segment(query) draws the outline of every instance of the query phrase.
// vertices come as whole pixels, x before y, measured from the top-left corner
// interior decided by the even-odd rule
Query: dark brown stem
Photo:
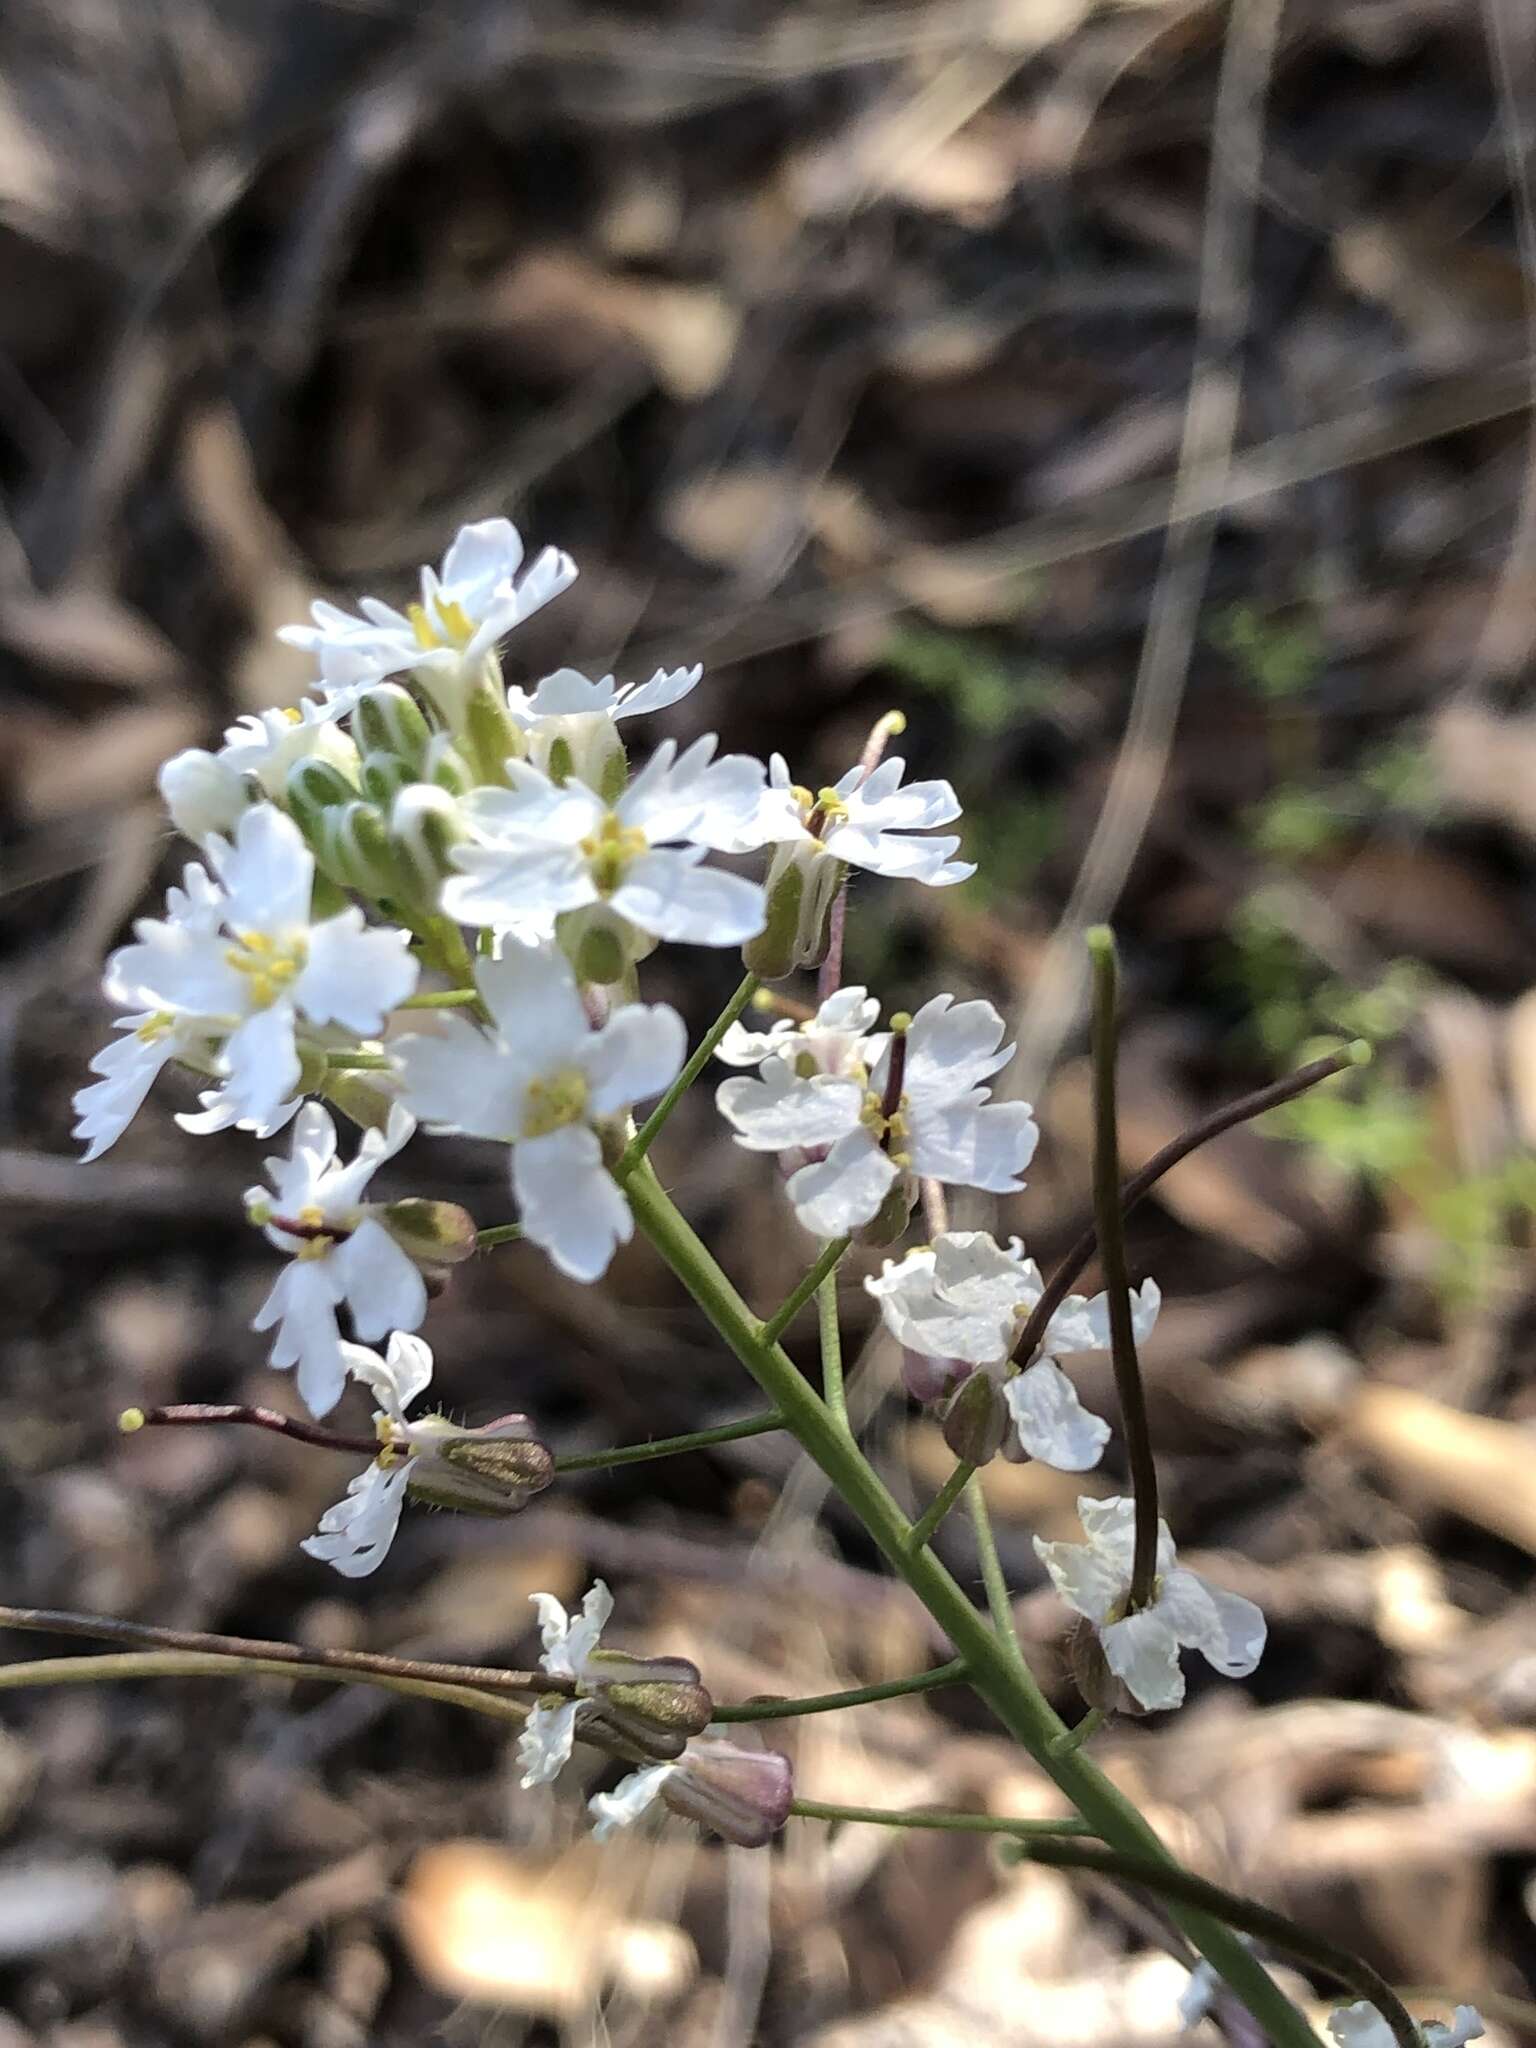
[[[1134,1499],[1134,1549],[1128,1604],[1133,1612],[1151,1605],[1155,1597],[1159,1524],[1157,1475],[1143,1384],[1135,1345],[1120,1186],[1117,1111],[1118,968],[1112,933],[1100,925],[1086,935],[1092,959],[1094,990],[1092,1051],[1095,1128],[1093,1187],[1097,1232],[1106,1290],[1113,1364]]]
[[[0,1607],[0,1626],[144,1647],[201,1652],[292,1664],[298,1672],[350,1671],[386,1677],[467,1686],[484,1692],[573,1695],[576,1681],[547,1674],[444,1662],[413,1660],[360,1651],[314,1649],[290,1643],[156,1627],[116,1619],[52,1610]]]
[[[1120,1192],[1121,1213],[1127,1215],[1169,1170],[1201,1146],[1228,1131],[1290,1101],[1322,1081],[1362,1063],[1369,1052],[1359,1043],[1307,1064],[1286,1078],[1253,1092],[1216,1111],[1168,1143],[1123,1183]],[[1050,1279],[1039,1301],[1022,1327],[1013,1355],[1027,1364],[1038,1349],[1050,1320],[1092,1259],[1098,1247],[1097,1227],[1092,1224],[1073,1244]]]
[[[316,1447],[372,1459],[379,1455],[378,1439],[338,1434],[260,1406],[233,1404],[178,1404],[169,1406],[127,1409],[119,1424],[128,1434],[147,1426],[192,1426],[238,1424],[254,1426]]]

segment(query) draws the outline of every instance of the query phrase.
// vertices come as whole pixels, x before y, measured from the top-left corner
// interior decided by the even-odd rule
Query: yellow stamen
[[[648,850],[649,843],[644,833],[637,828],[625,826],[617,813],[609,811],[596,831],[579,842],[580,850],[588,861],[593,883],[601,896],[608,897],[617,890],[630,863]]]
[[[419,645],[425,652],[445,647],[461,651],[468,646],[477,628],[459,601],[443,599],[439,594],[432,599],[430,608],[418,602],[408,606],[407,614]]]
[[[526,1138],[539,1137],[582,1120],[588,1096],[588,1079],[579,1068],[570,1067],[531,1081],[526,1088],[522,1135]]]
[[[293,935],[280,945],[271,934],[257,930],[246,930],[235,933],[235,943],[224,950],[226,963],[249,980],[251,1000],[256,1008],[269,1007],[302,971],[307,953],[307,942],[302,935]]]

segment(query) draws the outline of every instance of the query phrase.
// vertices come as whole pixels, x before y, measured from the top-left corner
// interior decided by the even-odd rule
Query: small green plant
[[[1218,614],[1209,631],[1210,642],[1232,659],[1241,678],[1259,695],[1272,703],[1301,696],[1316,679],[1324,660],[1323,642],[1315,621],[1305,612],[1289,616],[1262,613],[1254,605],[1237,604]]]
[[[884,663],[906,682],[944,702],[967,735],[983,739],[996,737],[1028,716],[1048,710],[1061,691],[1062,675],[1044,665],[1005,663],[980,635],[905,624],[894,630],[883,651]]]

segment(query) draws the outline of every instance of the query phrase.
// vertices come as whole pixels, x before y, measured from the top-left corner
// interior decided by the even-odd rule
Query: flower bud
[[[553,1455],[532,1435],[532,1425],[525,1415],[510,1415],[475,1429],[455,1425],[439,1414],[403,1426],[403,1440],[414,1454],[407,1487],[410,1497],[462,1512],[503,1517],[517,1512],[549,1485],[554,1475]]]
[[[657,942],[653,936],[642,932],[606,905],[599,903],[559,915],[556,926],[557,941],[581,983],[610,986],[621,981],[631,966],[654,950]]]
[[[781,865],[776,855],[771,867],[766,894],[766,922],[762,932],[744,944],[741,954],[747,970],[766,981],[787,977],[797,965],[801,910],[806,888],[806,865],[793,861]]]
[[[874,1217],[854,1233],[856,1243],[880,1247],[892,1245],[900,1238],[907,1228],[918,1191],[918,1184],[910,1175],[905,1173],[898,1176]]]
[[[287,775],[285,791],[287,805],[307,840],[315,846],[325,834],[329,815],[357,800],[357,789],[334,763],[315,754],[295,763]]]
[[[765,932],[742,949],[747,966],[767,979],[781,978],[794,968],[817,966],[825,956],[829,942],[831,909],[847,873],[843,864],[818,845],[801,841],[780,843],[775,849],[765,882],[768,921]],[[766,964],[758,968],[751,955],[759,948]]]
[[[672,1682],[653,1678],[604,1684],[600,1694],[603,1718],[631,1740],[645,1745],[656,1733],[687,1738],[701,1733],[711,1722],[715,1702],[700,1683]]]
[[[465,707],[461,740],[464,754],[478,772],[477,779],[480,783],[507,786],[505,766],[507,759],[523,757],[526,747],[521,730],[509,713],[501,687],[487,676],[479,680],[470,692]]]
[[[452,871],[451,849],[465,834],[457,802],[447,790],[431,783],[416,782],[399,792],[390,815],[390,834],[397,855],[411,876],[423,900],[435,900],[440,881]]]
[[[388,751],[371,751],[362,757],[360,768],[360,782],[364,794],[386,810],[402,790],[414,781],[414,772],[411,764],[399,756]]]
[[[382,814],[375,806],[357,799],[342,808],[325,812],[315,844],[318,858],[346,885],[375,900],[409,899],[414,894],[395,855]]]
[[[974,1370],[962,1382],[948,1405],[942,1424],[943,1439],[957,1458],[980,1468],[996,1456],[1007,1437],[1010,1417],[1002,1392],[987,1372]]]
[[[473,1255],[476,1247],[476,1225],[466,1209],[454,1203],[426,1198],[408,1198],[384,1205],[377,1218],[412,1259],[429,1264],[454,1265]]]
[[[408,690],[395,683],[383,683],[370,690],[358,703],[351,720],[354,733],[367,753],[389,753],[408,763],[419,776],[433,734],[420,708]]]
[[[670,1809],[704,1827],[738,1847],[763,1848],[782,1830],[794,1795],[793,1774],[789,1759],[777,1750],[748,1750],[726,1740],[706,1738],[690,1742],[677,1768],[670,1773],[660,1788],[660,1797]]]
[[[380,1072],[368,1070],[335,1069],[326,1071],[322,1091],[326,1099],[342,1110],[359,1128],[385,1131],[397,1098],[386,1084],[388,1078]]]
[[[244,777],[228,762],[206,750],[193,748],[178,753],[163,764],[156,781],[175,828],[196,842],[214,834],[228,834],[251,802],[251,790]]]
[[[1086,1706],[1104,1713],[1141,1713],[1142,1709],[1108,1665],[1097,1629],[1090,1620],[1079,1618],[1067,1637],[1067,1661],[1074,1683]]]

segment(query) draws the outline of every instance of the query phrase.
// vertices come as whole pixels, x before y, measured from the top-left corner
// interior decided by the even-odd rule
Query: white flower
[[[201,946],[217,934],[222,914],[223,896],[200,865],[186,868],[182,887],[168,890],[166,920],[141,919],[134,925],[138,943],[113,954],[103,979],[107,998],[129,1010],[113,1027],[122,1035],[96,1054],[90,1070],[102,1078],[77,1091],[73,1101],[78,1118],[72,1135],[86,1141],[85,1163],[97,1158],[115,1143],[142,1105],[161,1069],[174,1058],[208,1069],[223,1033],[221,1022],[168,1000],[164,989],[141,978],[162,955],[175,956],[183,946]]]
[[[1064,1600],[1095,1626],[1108,1665],[1143,1708],[1154,1711],[1178,1707],[1186,1690],[1178,1659],[1181,1646],[1198,1650],[1218,1671],[1232,1678],[1246,1676],[1256,1668],[1264,1647],[1267,1628],[1260,1608],[1244,1597],[1210,1586],[1197,1575],[1178,1566],[1173,1541],[1165,1523],[1159,1523],[1155,1592],[1151,1604],[1137,1613],[1127,1613],[1134,1546],[1134,1501],[1119,1497],[1098,1501],[1081,1496],[1077,1504],[1087,1541],[1080,1544],[1034,1540],[1034,1548]]]
[[[403,1071],[405,1104],[423,1121],[436,1128],[495,1140],[512,1146],[511,1178],[525,1234],[573,1279],[592,1281],[605,1271],[616,1246],[632,1236],[633,1222],[626,1199],[606,1168],[598,1126],[615,1127],[635,1102],[659,1093],[676,1077],[686,1052],[686,1033],[680,1016],[666,1005],[623,1005],[593,1031],[570,966],[560,954],[513,943],[499,960],[481,959],[475,977],[495,1029],[486,1033],[458,1013],[436,1017],[431,1033],[403,1036],[390,1046]]]
[[[786,1188],[801,1225],[823,1239],[837,1237],[874,1219],[895,1182],[904,1174],[1001,1193],[1017,1192],[1039,1135],[1027,1104],[990,1104],[984,1083],[1011,1057],[1012,1046],[999,1049],[1004,1027],[997,1011],[984,1000],[961,1003],[944,994],[928,1002],[905,1030],[891,1036],[868,1078],[800,1072],[794,1059],[779,1051],[764,1060],[758,1078],[738,1077],[720,1084],[716,1102],[745,1148],[790,1155],[807,1150],[815,1156],[791,1173]]]
[[[390,1330],[414,1330],[424,1318],[428,1298],[421,1272],[361,1197],[375,1171],[407,1143],[415,1123],[398,1104],[391,1111],[386,1132],[365,1131],[351,1165],[338,1162],[336,1129],[327,1109],[312,1101],[301,1108],[294,1126],[291,1159],[269,1158],[266,1163],[273,1190],[256,1187],[246,1194],[247,1212],[275,1247],[292,1255],[252,1323],[256,1330],[277,1329],[270,1358],[280,1368],[296,1367],[299,1392],[313,1414],[324,1415],[335,1405],[346,1383],[347,1363],[335,1313],[343,1302],[350,1308],[355,1329],[365,1343],[382,1339]]]
[[[252,800],[251,791],[239,769],[221,755],[197,747],[180,751],[163,764],[157,778],[159,791],[175,827],[185,836],[199,843],[212,835],[229,833]]]
[[[588,1802],[588,1809],[593,1818],[593,1837],[600,1842],[606,1840],[619,1829],[629,1827],[655,1803],[667,1783],[681,1767],[680,1762],[667,1761],[644,1767],[631,1773],[609,1792],[595,1794]]]
[[[518,1740],[518,1762],[523,1766],[522,1787],[526,1789],[553,1781],[571,1755],[578,1717],[588,1708],[597,1681],[593,1660],[599,1649],[601,1634],[611,1616],[614,1602],[606,1583],[599,1578],[586,1595],[579,1616],[571,1617],[556,1596],[539,1592],[530,1597],[538,1612],[543,1649],[539,1664],[546,1673],[588,1688],[584,1696],[544,1699],[531,1711]]]
[[[333,1022],[359,1034],[378,1034],[389,1011],[413,992],[418,974],[404,931],[365,929],[363,913],[353,906],[314,925],[309,917],[315,863],[294,822],[270,805],[259,804],[240,819],[234,843],[211,838],[207,849],[223,890],[220,901],[201,904],[199,916],[140,923],[135,944],[120,950],[108,964],[108,987],[130,988],[143,998],[141,1008],[201,1020],[206,1035],[226,1039],[214,1067],[223,1084],[216,1101],[236,1121],[269,1131],[287,1119],[302,1074],[296,1034],[300,1019],[319,1027]]]
[[[1396,2048],[1396,2039],[1388,2022],[1374,2005],[1361,2001],[1332,2011],[1326,2024],[1339,2048]],[[1480,2014],[1471,2005],[1458,2005],[1450,2023],[1434,2022],[1419,2023],[1419,2031],[1426,2048],[1465,2048],[1465,2044],[1484,2035],[1485,2029]]]
[[[223,765],[255,780],[267,798],[282,802],[290,771],[299,761],[316,757],[331,764],[355,783],[359,754],[351,737],[338,726],[337,718],[353,707],[350,696],[323,702],[307,698],[294,707],[245,714],[226,730],[218,759]]]
[[[569,586],[578,572],[569,557],[552,547],[542,551],[519,580],[524,551],[517,529],[503,517],[464,526],[448,549],[439,572],[422,568],[420,601],[401,612],[373,598],[360,599],[360,619],[322,601],[311,606],[312,627],[284,627],[278,637],[317,656],[322,682],[333,688],[356,688],[408,670],[416,676],[449,726],[457,727],[468,696],[501,638]]]
[[[531,763],[561,784],[572,776],[604,795],[616,795],[624,780],[624,750],[617,723],[627,718],[669,707],[691,693],[702,677],[702,667],[659,670],[645,683],[616,685],[612,675],[595,682],[570,667],[558,670],[540,680],[531,696],[517,690],[509,693],[509,713],[524,733]]]
[[[881,1274],[865,1280],[866,1289],[877,1299],[886,1327],[902,1346],[930,1358],[961,1361],[971,1366],[998,1367],[1011,1355],[1021,1325],[1045,1291],[1037,1266],[1025,1257],[1017,1237],[1005,1248],[984,1232],[948,1232],[897,1261],[886,1261]],[[1083,1471],[1097,1464],[1110,1434],[1108,1425],[1082,1408],[1073,1385],[1055,1362],[1060,1355],[1110,1349],[1108,1299],[1068,1296],[1052,1315],[1042,1336],[1039,1356],[1002,1387],[1022,1446],[1029,1455],[1062,1470]],[[1131,1295],[1132,1324],[1138,1343],[1151,1333],[1161,1301],[1157,1284],[1149,1279]]]
[[[393,1455],[394,1431],[406,1432],[405,1409],[428,1387],[433,1373],[433,1355],[424,1340],[397,1330],[390,1338],[385,1357],[361,1345],[342,1343],[339,1348],[344,1371],[368,1386],[381,1402],[377,1417],[384,1451],[348,1484],[345,1499],[323,1512],[315,1535],[303,1541],[299,1548],[347,1577],[369,1576],[382,1562],[396,1534],[410,1478],[412,1458]]]
[[[926,839],[910,836],[956,820],[962,813],[951,784],[940,779],[901,785],[906,762],[892,755],[868,773],[858,764],[833,785],[816,793],[792,783],[783,756],[771,756],[768,784],[734,851],[771,843],[804,848],[814,854],[877,874],[943,887],[966,880],[975,872],[974,864],[952,860],[959,837]]]
[[[349,1483],[345,1497],[322,1515],[316,1534],[299,1547],[347,1577],[364,1577],[379,1568],[393,1540],[407,1494],[441,1505],[494,1514],[513,1513],[546,1484],[554,1471],[548,1453],[534,1440],[527,1416],[510,1415],[472,1430],[455,1425],[439,1414],[411,1422],[404,1411],[431,1383],[432,1351],[421,1338],[397,1330],[390,1338],[385,1356],[358,1344],[343,1343],[340,1348],[347,1373],[368,1387],[381,1403],[374,1420],[380,1444],[379,1456]]]
[[[736,945],[763,928],[763,891],[758,883],[699,864],[752,806],[761,783],[762,765],[739,754],[714,760],[715,738],[706,734],[678,757],[674,741],[665,741],[612,805],[575,779],[560,785],[527,762],[507,762],[511,789],[477,788],[464,800],[463,811],[480,843],[457,845],[451,857],[463,874],[444,885],[443,909],[461,922],[532,936],[545,936],[555,915],[600,903],[655,939],[717,945]]]
[[[760,1066],[768,1059],[780,1055],[800,1072],[858,1081],[861,1087],[887,1043],[886,1034],[872,1035],[879,1015],[879,1002],[859,986],[845,986],[827,997],[813,1016],[803,1021],[779,1016],[766,1031],[755,1031],[736,1021],[729,1026],[714,1054],[722,1063],[736,1067]]]

